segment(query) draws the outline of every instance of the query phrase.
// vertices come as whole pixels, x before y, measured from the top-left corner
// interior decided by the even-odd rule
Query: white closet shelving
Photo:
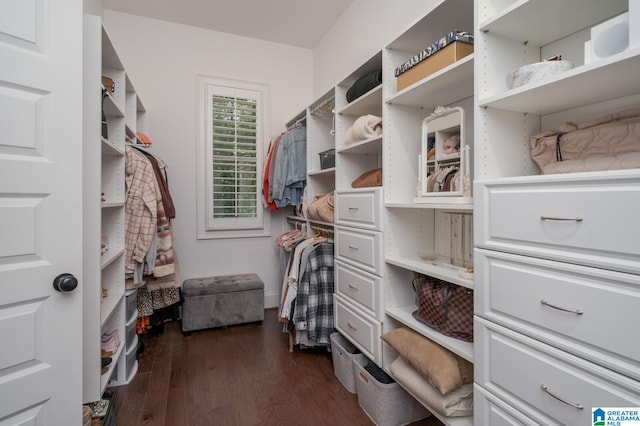
[[[335,89],[336,179],[335,206],[335,261],[336,279],[334,301],[335,327],[369,358],[382,366],[382,352],[381,335],[384,316],[383,301],[383,283],[385,268],[383,260],[383,219],[383,187],[352,188],[352,182],[364,173],[382,167],[382,133],[357,141],[347,141],[348,132],[355,124],[365,134],[376,133],[371,129],[363,131],[370,126],[361,126],[362,121],[356,124],[357,119],[364,116],[382,117],[382,84],[372,88],[351,101],[347,99],[348,90],[359,80],[382,69],[382,53],[379,52],[341,81]]]
[[[319,154],[335,148],[335,135],[333,115],[333,111],[335,104],[335,96],[333,88],[319,98],[307,108],[306,122],[307,132],[307,198],[312,201],[316,195],[329,193],[335,189],[335,167],[322,168]]]
[[[473,2],[469,0],[448,0],[440,2],[427,14],[419,19],[385,47],[382,53],[383,67],[383,104],[384,258],[387,266],[384,284],[384,333],[402,326],[410,328],[469,361],[474,362],[474,344],[446,336],[414,319],[411,313],[417,309],[412,281],[414,271],[473,289],[474,281],[459,276],[458,272],[473,265],[472,240],[473,214],[473,198],[462,194],[439,196],[419,197],[418,178],[420,174],[418,158],[423,151],[423,122],[437,107],[462,108],[464,112],[460,128],[465,135],[464,143],[470,147],[470,158],[474,157],[474,98],[473,79],[475,54],[469,55],[399,91],[394,72],[397,67],[444,35],[455,30],[473,32]],[[473,417],[445,417],[432,408],[431,412],[447,425],[473,425]],[[390,346],[383,344],[383,366],[387,371],[398,355]]]
[[[476,0],[475,166],[476,320],[474,419],[481,425],[504,423],[578,425],[593,422],[591,407],[636,407],[640,405],[640,341],[628,338],[619,324],[638,323],[640,298],[640,253],[637,242],[639,236],[633,215],[640,207],[640,173],[638,169],[542,175],[530,156],[529,139],[541,131],[554,128],[566,121],[579,122],[640,105],[640,46],[634,46],[607,58],[585,64],[584,43],[589,40],[591,27],[627,11],[628,1],[573,0],[553,3],[537,0],[507,2],[488,0]],[[575,63],[574,69],[508,90],[505,76],[514,69],[558,54]],[[522,374],[514,375],[514,364]],[[544,217],[567,219],[558,221]]]
[[[105,30],[102,26],[100,18],[87,15],[85,19],[85,74],[86,88],[85,111],[87,115],[84,158],[85,164],[85,252],[90,253],[85,262],[84,305],[84,363],[83,367],[84,385],[83,402],[92,402],[100,399],[106,387],[128,383],[135,373],[136,366],[134,340],[127,340],[127,326],[134,318],[127,311],[125,289],[125,135],[134,140],[136,131],[144,125],[144,109]],[[101,335],[117,330],[120,342],[116,353],[110,356],[112,360],[105,373],[101,373]],[[100,94],[101,76],[110,77],[114,83],[114,91],[107,90],[107,96],[101,101]],[[107,134],[102,136],[99,126],[101,106],[107,121]]]

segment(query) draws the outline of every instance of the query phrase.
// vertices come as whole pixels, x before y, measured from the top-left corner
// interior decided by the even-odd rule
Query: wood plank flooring
[[[373,424],[358,404],[356,395],[348,392],[334,375],[331,354],[324,350],[301,349],[296,346],[293,353],[288,352],[288,334],[282,333],[276,309],[267,309],[263,324],[250,324],[195,332],[186,337],[182,334],[179,321],[167,322],[163,334],[145,337],[145,350],[136,375],[129,385],[112,388],[115,392],[114,406],[119,426],[179,426],[326,425],[368,426]],[[442,425],[434,416],[411,424],[415,426],[438,426]]]

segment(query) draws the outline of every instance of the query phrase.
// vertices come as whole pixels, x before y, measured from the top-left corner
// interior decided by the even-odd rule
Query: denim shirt
[[[272,198],[279,207],[289,204],[297,204],[296,200],[286,200],[285,193],[286,186],[297,186],[306,181],[306,127],[302,125],[298,125],[285,134],[278,145],[275,155],[276,163],[274,168],[273,181],[271,187]]]

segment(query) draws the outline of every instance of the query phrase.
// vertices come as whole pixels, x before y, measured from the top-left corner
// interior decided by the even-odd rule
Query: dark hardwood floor
[[[182,334],[179,321],[167,322],[163,334],[144,337],[145,349],[136,375],[129,385],[113,388],[115,392],[114,405],[119,426],[152,425],[156,426],[265,425],[372,425],[373,423],[359,406],[356,395],[348,392],[334,375],[331,354],[324,350],[301,349],[296,346],[293,353],[288,351],[288,338],[277,319],[277,309],[267,309],[262,325],[250,324],[195,332],[186,337]],[[430,426],[443,425],[434,416],[412,424],[416,426]]]

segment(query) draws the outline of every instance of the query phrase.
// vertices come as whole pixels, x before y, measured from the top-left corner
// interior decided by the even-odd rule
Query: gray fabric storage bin
[[[183,282],[182,331],[187,332],[195,330],[262,321],[264,317],[264,284],[257,274],[237,274],[231,275],[189,279]]]
[[[397,383],[382,383],[364,368],[370,361],[363,353],[354,356],[354,364],[356,375],[356,383],[358,403],[375,424],[379,426],[392,426],[408,424],[432,415],[429,411],[409,394]],[[376,370],[381,370],[379,366],[375,366]]]
[[[355,368],[353,358],[360,352],[354,345],[338,332],[335,332],[330,335],[333,366],[334,374],[347,390],[352,393],[356,393],[356,379]]]

